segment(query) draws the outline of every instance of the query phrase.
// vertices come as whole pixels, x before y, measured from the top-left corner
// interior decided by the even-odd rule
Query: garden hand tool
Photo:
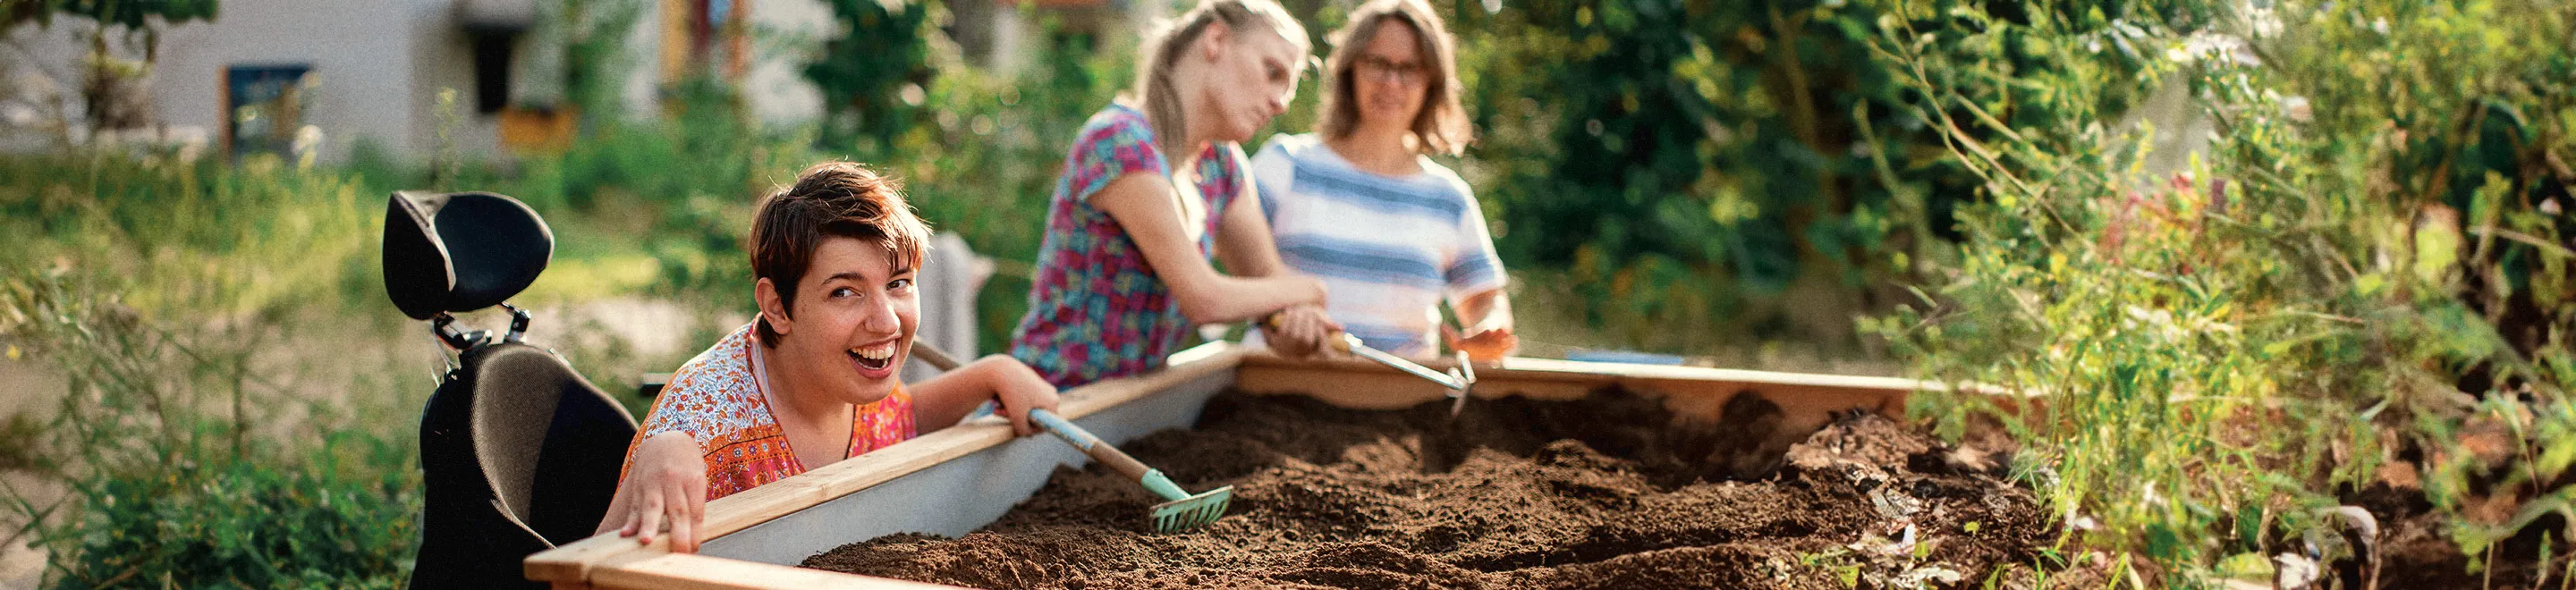
[[[1190,494],[1156,469],[1147,466],[1102,441],[1087,431],[1045,409],[1032,409],[1029,417],[1052,433],[1101,463],[1139,481],[1146,489],[1168,501],[1154,506],[1149,513],[1157,532],[1172,532],[1204,526],[1223,516],[1231,500],[1232,485],[1199,494]],[[952,370],[960,364],[942,351],[925,343],[914,342],[911,352],[913,356],[942,371]]]
[[[1325,345],[1335,351],[1355,355],[1430,381],[1450,390],[1448,396],[1452,398],[1451,417],[1456,417],[1461,411],[1475,380],[1472,365],[1464,351],[1454,352],[1456,366],[1444,374],[1401,357],[1367,346],[1361,339],[1346,332],[1335,332],[1337,338],[1327,337]],[[1274,330],[1279,329],[1279,314],[1272,314],[1263,320],[1264,325]]]
[[[1124,475],[1135,478],[1149,491],[1168,501],[1152,506],[1149,514],[1156,532],[1173,532],[1201,527],[1211,523],[1224,515],[1230,502],[1233,486],[1227,486],[1195,495],[1188,493],[1159,471],[1145,465],[1070,422],[1045,409],[1031,409],[1030,417],[1053,434],[1085,452],[1089,456]]]
[[[922,361],[941,373],[955,370],[961,363],[943,351],[932,345],[915,340],[909,352],[911,357]],[[969,413],[967,418],[972,419],[993,415],[998,409],[998,403],[993,400],[985,400]]]
[[[925,342],[914,341],[910,350],[910,357],[923,361],[938,371],[944,372],[956,369],[961,363],[943,351]]]

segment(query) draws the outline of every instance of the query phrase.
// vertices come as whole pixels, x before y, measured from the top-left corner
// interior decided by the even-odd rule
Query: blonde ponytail
[[[1172,72],[1188,50],[1204,33],[1210,23],[1222,22],[1237,35],[1259,30],[1271,30],[1297,46],[1301,55],[1310,51],[1310,43],[1302,26],[1273,0],[1203,0],[1199,5],[1184,13],[1150,37],[1143,50],[1144,63],[1135,88],[1129,98],[1144,114],[1156,137],[1157,148],[1163,155],[1172,175],[1178,177],[1184,172],[1177,167],[1197,153],[1189,152],[1186,104]]]

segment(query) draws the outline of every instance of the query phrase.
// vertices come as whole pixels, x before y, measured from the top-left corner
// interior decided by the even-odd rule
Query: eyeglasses
[[[1426,75],[1425,69],[1421,64],[1414,62],[1397,62],[1375,55],[1361,55],[1354,61],[1358,74],[1365,79],[1373,79],[1390,81],[1405,85],[1419,84],[1425,81]]]

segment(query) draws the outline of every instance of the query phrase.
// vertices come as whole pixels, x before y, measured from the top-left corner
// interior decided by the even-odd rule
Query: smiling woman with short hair
[[[904,201],[893,181],[851,162],[828,162],[810,167],[759,205],[748,244],[759,316],[680,367],[654,404],[630,446],[616,494],[600,527],[649,542],[667,527],[673,552],[694,552],[706,502],[811,470],[957,423],[986,400],[997,400],[1019,434],[1034,433],[1026,415],[1033,408],[1055,408],[1057,390],[1020,362],[997,354],[907,387],[898,378],[918,327],[918,304],[912,277],[924,260],[930,231]]]

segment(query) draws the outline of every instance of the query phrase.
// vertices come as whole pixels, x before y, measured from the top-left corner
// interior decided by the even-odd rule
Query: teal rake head
[[[1233,486],[1227,486],[1153,506],[1150,513],[1155,533],[1169,533],[1190,530],[1206,526],[1225,515],[1231,499]]]
[[[1227,486],[1193,496],[1158,470],[1149,467],[1104,442],[1086,430],[1046,409],[1034,409],[1029,412],[1030,418],[1058,437],[1109,468],[1136,480],[1151,493],[1167,501],[1152,507],[1149,513],[1155,532],[1164,533],[1194,529],[1212,523],[1224,515],[1231,499],[1233,487]]]

